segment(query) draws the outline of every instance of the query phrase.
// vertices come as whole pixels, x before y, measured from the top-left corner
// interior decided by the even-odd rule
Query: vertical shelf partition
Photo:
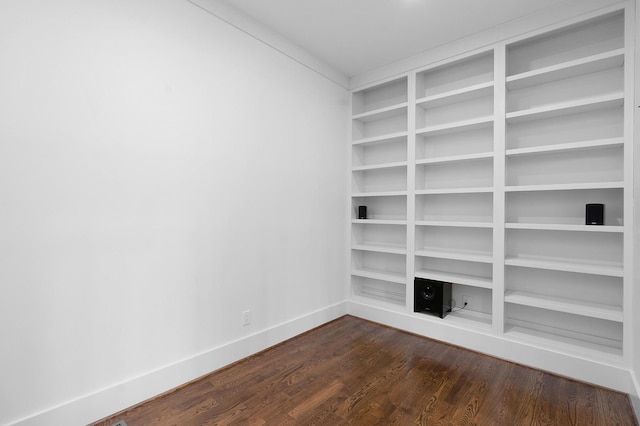
[[[407,151],[408,119],[407,76],[352,93],[352,124],[351,128],[352,162],[352,238],[351,242],[352,262],[351,272],[354,296],[370,302],[401,307],[405,305],[407,276],[406,272],[407,182]],[[367,218],[359,218],[358,212],[360,206],[367,206]]]
[[[494,69],[493,50],[420,71],[416,75],[416,123],[415,200],[415,277],[452,282],[452,301],[444,301],[451,306],[451,312],[445,321],[462,321],[469,326],[491,329],[492,308],[492,278],[493,246],[492,237],[493,215],[493,177]],[[461,302],[464,295],[471,300],[466,308]]]
[[[622,355],[623,320],[622,305],[623,294],[624,166],[624,18],[622,13],[615,13],[507,46],[507,88],[506,213],[505,336],[578,353]],[[603,226],[585,225],[585,206],[588,202],[605,204],[605,222]]]
[[[562,28],[504,44],[417,71],[352,93],[352,287],[354,297],[364,303],[380,304],[411,314],[414,276],[453,283],[451,313],[443,319],[412,313],[416,318],[454,324],[546,348],[602,359],[621,360],[624,353],[624,289],[629,279],[625,269],[625,247],[629,248],[631,185],[627,124],[630,113],[625,110],[625,80],[625,56],[624,9]],[[604,225],[585,225],[585,204],[605,204]],[[358,220],[357,209],[366,204],[369,217]],[[463,308],[462,296],[471,301]]]

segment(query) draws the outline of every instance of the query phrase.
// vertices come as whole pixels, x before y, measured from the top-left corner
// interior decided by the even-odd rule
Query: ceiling
[[[583,1],[579,0],[224,0],[227,5],[238,10],[312,54],[347,76],[353,76],[423,52],[491,27],[551,8]]]

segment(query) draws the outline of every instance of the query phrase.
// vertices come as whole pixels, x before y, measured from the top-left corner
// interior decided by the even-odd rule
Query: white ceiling
[[[249,16],[271,30],[288,39],[347,76],[353,76],[422,52],[497,25],[551,8],[573,3],[578,3],[584,0],[225,0],[226,4]]]

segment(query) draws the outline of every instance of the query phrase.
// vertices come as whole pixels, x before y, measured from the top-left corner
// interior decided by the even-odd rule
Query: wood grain
[[[260,353],[231,365],[141,404],[97,422],[95,426],[109,426],[119,420],[125,420],[129,426],[152,425],[344,425],[638,425],[627,395],[497,359],[349,316],[345,316]]]

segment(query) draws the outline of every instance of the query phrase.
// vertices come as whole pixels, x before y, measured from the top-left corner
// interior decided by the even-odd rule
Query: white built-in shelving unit
[[[354,293],[380,303],[404,306],[406,298],[407,214],[406,201],[407,197],[408,137],[407,119],[408,115],[407,76],[353,94],[352,99],[352,229],[352,278]],[[360,204],[368,207],[367,219],[358,219],[357,212]]]
[[[624,55],[624,19],[622,13],[616,13],[508,45],[506,57],[507,113],[506,163],[505,320],[504,334],[520,339],[533,339],[539,344],[553,346],[559,342],[579,350],[594,350],[621,356],[623,348],[623,283],[624,193],[628,191],[624,167]],[[584,225],[584,207],[586,203],[605,203],[605,226]]]
[[[541,347],[616,361],[625,354],[623,301],[625,288],[631,285],[625,264],[625,250],[630,250],[631,184],[628,98],[626,56],[624,7],[544,32],[518,38],[445,61],[352,92],[352,246],[352,288],[355,301],[393,309],[426,321],[440,321]],[[419,277],[453,282],[453,313],[442,319],[413,312],[413,279]],[[585,205],[589,203],[605,204],[605,222],[603,226],[585,225]],[[357,220],[357,209],[366,204],[370,217]],[[473,301],[461,309],[463,295]]]
[[[494,97],[494,59],[492,50],[438,66],[416,71],[415,190],[415,262],[415,277],[441,280],[454,283],[453,298],[459,308],[462,293],[476,300],[476,310],[461,311],[456,309],[448,318],[491,329],[492,302],[493,225]]]

